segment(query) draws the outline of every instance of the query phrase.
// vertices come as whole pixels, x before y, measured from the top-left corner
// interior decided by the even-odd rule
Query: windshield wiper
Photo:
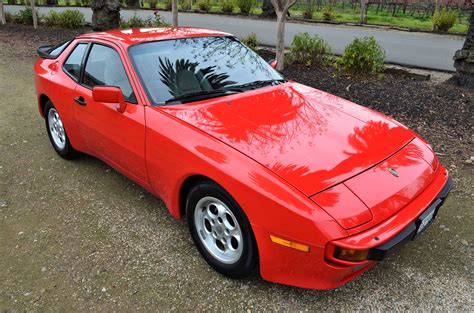
[[[248,89],[257,88],[265,86],[272,85],[280,84],[286,82],[286,80],[284,79],[274,79],[270,80],[258,80],[243,84],[239,85],[230,86],[225,89],[227,90],[240,91]]]
[[[237,93],[237,91],[224,89],[218,89],[216,90],[212,90],[195,92],[177,96],[169,99],[165,101],[165,104],[167,104],[175,102],[182,102],[182,100],[193,101],[194,99],[199,100],[209,98],[216,97],[233,94]]]

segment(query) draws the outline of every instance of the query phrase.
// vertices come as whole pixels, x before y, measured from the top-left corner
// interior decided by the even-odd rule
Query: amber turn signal
[[[335,258],[346,261],[355,262],[359,262],[367,260],[369,250],[360,250],[337,247],[336,247],[334,255]]]
[[[272,242],[291,248],[301,251],[305,252],[309,252],[309,247],[310,246],[299,243],[289,241],[272,235],[270,235]]]

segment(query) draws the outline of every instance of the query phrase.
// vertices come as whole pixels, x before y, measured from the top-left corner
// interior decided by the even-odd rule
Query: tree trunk
[[[435,12],[439,12],[440,0],[435,0]]]
[[[33,25],[34,29],[37,29],[38,27],[38,18],[36,12],[35,4],[35,0],[30,0],[31,4],[32,15],[33,21]],[[1,1],[3,0],[0,0]]]
[[[1,25],[5,25],[6,23],[6,21],[4,9],[3,0],[0,0],[0,23]]]
[[[469,28],[466,37],[464,44],[461,50],[457,50],[453,58],[455,62],[454,63],[454,67],[456,68],[456,72],[453,78],[454,82],[459,85],[472,89],[474,88],[474,11],[471,11],[470,22]]]
[[[261,17],[274,18],[276,17],[276,14],[275,9],[272,3],[271,4],[271,0],[263,0],[262,7],[262,12],[260,15]]]
[[[280,71],[284,69],[284,54],[285,50],[284,43],[284,34],[286,19],[286,12],[279,12],[281,13],[277,13],[277,33],[276,54],[277,67],[276,69]]]
[[[365,23],[366,4],[366,1],[368,0],[360,0],[360,23],[363,24]]]
[[[178,9],[177,0],[171,0],[171,4],[172,18],[172,22],[174,27],[178,27]]]
[[[284,36],[285,24],[288,12],[291,6],[295,4],[296,0],[271,0],[271,2],[274,7],[275,11],[277,15],[277,35],[276,52],[277,70],[284,70],[284,49],[285,51],[284,42]]]
[[[92,26],[94,31],[100,31],[119,28],[120,22],[120,4],[118,0],[92,0],[91,7],[93,11],[92,20]]]

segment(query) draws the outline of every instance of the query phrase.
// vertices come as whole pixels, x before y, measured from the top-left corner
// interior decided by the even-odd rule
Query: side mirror
[[[272,59],[269,61],[268,62],[271,66],[272,68],[276,69],[278,64],[277,60],[273,59]]]
[[[114,103],[118,104],[117,111],[121,113],[125,112],[126,107],[126,103],[124,97],[120,88],[111,86],[98,86],[93,88],[92,93],[92,97],[94,101],[99,102],[110,103]]]

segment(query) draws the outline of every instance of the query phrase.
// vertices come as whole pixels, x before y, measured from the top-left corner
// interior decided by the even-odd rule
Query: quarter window
[[[86,63],[84,75],[84,85],[92,88],[96,86],[115,86],[121,88],[123,94],[126,101],[132,102],[136,102],[134,94],[124,68],[120,57],[116,50],[106,46],[97,44],[94,44],[91,50]]]
[[[77,81],[79,80],[80,73],[82,61],[85,52],[87,47],[87,43],[79,43],[74,49],[68,57],[63,66],[64,70],[72,77]]]
[[[67,41],[65,42],[54,47],[53,47],[49,53],[50,56],[56,57],[69,45],[70,41]]]

